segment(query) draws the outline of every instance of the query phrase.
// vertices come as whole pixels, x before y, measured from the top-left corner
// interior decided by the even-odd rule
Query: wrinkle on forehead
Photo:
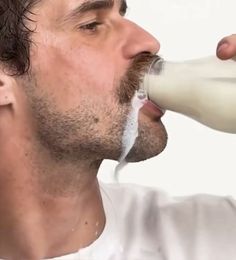
[[[34,13],[39,14],[40,17],[41,15],[43,19],[49,20],[53,20],[56,22],[67,13],[71,10],[72,10],[81,4],[92,0],[46,0],[39,0],[40,4],[35,8]],[[124,1],[126,4],[126,0],[114,0],[114,4],[117,6],[121,6]]]

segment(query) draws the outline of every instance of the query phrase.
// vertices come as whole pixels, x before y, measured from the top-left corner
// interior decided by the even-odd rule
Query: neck
[[[105,216],[99,187],[96,175],[98,168],[98,163],[79,162],[80,167],[61,163],[55,164],[50,164],[41,157],[37,157],[37,161],[29,157],[30,152],[14,150],[14,155],[18,154],[16,159],[10,156],[6,149],[1,155],[0,170],[0,258],[32,260],[55,257],[75,252],[82,248],[87,246],[97,239],[102,232],[105,224]]]

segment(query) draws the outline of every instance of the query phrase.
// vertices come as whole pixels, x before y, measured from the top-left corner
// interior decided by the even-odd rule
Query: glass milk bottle
[[[148,73],[145,74],[142,86],[150,100],[162,109],[174,111],[190,117],[198,121],[211,128],[222,131],[232,133],[236,133],[236,61],[233,59],[223,61],[214,56],[181,62],[173,62],[165,61],[159,57],[155,59],[149,69]]]

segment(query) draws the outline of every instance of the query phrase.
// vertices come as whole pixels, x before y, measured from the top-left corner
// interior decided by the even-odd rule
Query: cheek
[[[112,96],[118,86],[119,78],[116,74],[115,63],[113,58],[100,51],[95,51],[92,49],[82,47],[75,49],[69,49],[65,50],[54,46],[50,46],[42,53],[38,52],[38,57],[33,65],[36,70],[37,79],[39,83],[39,87],[50,96],[55,97],[55,102],[63,103],[63,107],[69,109],[75,106],[81,99],[88,98],[98,98],[100,97],[104,99]]]

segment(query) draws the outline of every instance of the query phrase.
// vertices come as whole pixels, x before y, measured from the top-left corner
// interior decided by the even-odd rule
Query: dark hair
[[[27,22],[32,21],[28,16],[31,12],[32,7],[40,0],[0,0],[0,62],[3,66],[3,68],[7,68],[7,71],[12,75],[16,75],[20,76],[28,72],[30,65],[30,35],[34,31],[27,26]]]

